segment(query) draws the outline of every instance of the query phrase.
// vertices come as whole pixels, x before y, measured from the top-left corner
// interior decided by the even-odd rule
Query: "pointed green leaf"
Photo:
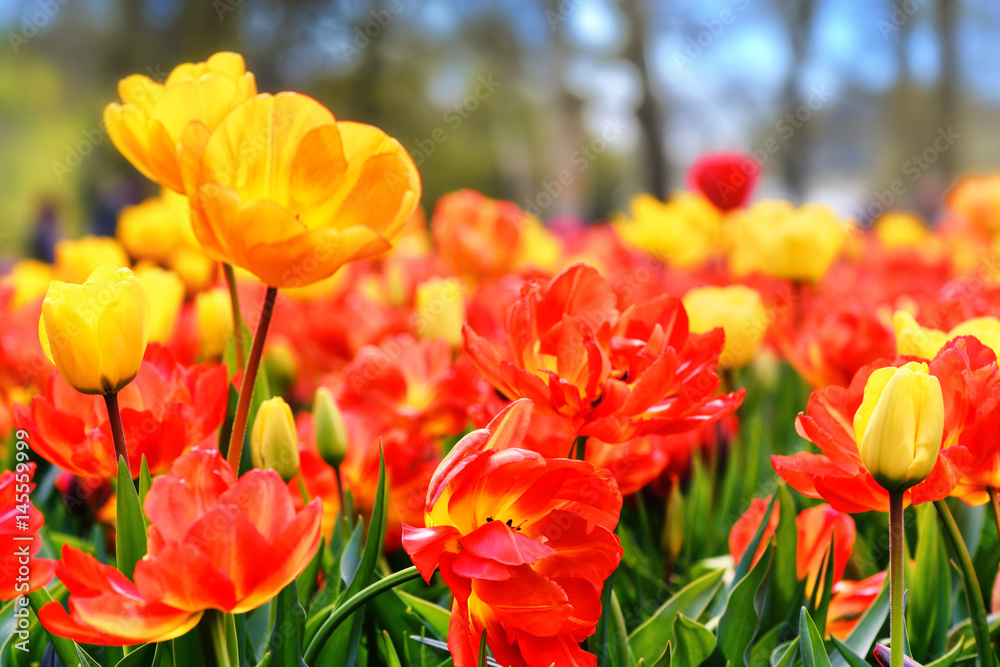
[[[773,511],[777,496],[773,496],[767,507],[762,520],[754,534],[736,567],[733,582],[734,587],[743,579],[750,570],[755,556],[758,550]]]
[[[269,649],[273,665],[306,667],[302,657],[302,637],[305,621],[305,614],[299,603],[296,587],[294,580],[280,592],[274,602],[275,606],[275,619],[269,642]]]
[[[673,637],[673,621],[677,614],[681,613],[690,618],[696,619],[703,613],[721,586],[724,570],[715,570],[695,580],[680,590],[630,634],[629,639],[631,650],[636,660],[643,659],[651,666],[663,653],[664,645]]]
[[[135,649],[121,660],[117,663],[116,667],[157,667],[160,660],[160,644],[154,643],[147,643]]]
[[[148,463],[145,455],[142,455],[139,481],[139,494],[140,506],[144,506],[146,497],[151,487],[151,477],[148,466]]]
[[[842,641],[835,637],[831,637],[833,643],[843,657],[851,667],[870,667],[864,658],[858,655]]]
[[[322,536],[317,550],[312,559],[300,575],[296,578],[296,586],[298,593],[298,600],[303,609],[308,609],[309,603],[316,586],[325,548],[325,537]]]
[[[673,632],[675,639],[675,645],[669,663],[670,667],[699,667],[713,651],[716,645],[716,637],[712,632],[702,625],[694,621],[687,619],[684,615],[679,613],[674,621]]]
[[[146,526],[140,502],[124,457],[119,457],[117,484],[116,544],[117,569],[132,580],[136,563],[146,554],[147,548]]]
[[[821,635],[805,607],[800,611],[799,631],[800,645],[804,667],[832,667]]]
[[[400,660],[387,631],[383,629],[382,634],[383,646],[385,653],[387,667],[401,667]]]
[[[769,571],[773,559],[774,551],[773,538],[762,556],[745,577],[737,582],[728,598],[725,610],[720,619],[718,629],[718,639],[719,647],[726,659],[738,667],[745,664],[748,648],[759,627],[759,608],[757,599],[758,591]],[[751,556],[756,547],[752,545],[747,549]]]
[[[778,646],[772,654],[770,664],[774,667],[788,667],[792,665],[799,651],[800,637],[796,637],[794,640],[782,646]]]
[[[49,641],[60,661],[65,665],[80,665],[92,667],[101,667],[101,665],[73,640],[61,637],[47,632],[49,637]],[[53,603],[53,599],[43,587],[28,594],[29,603],[36,615],[45,604]]]
[[[771,597],[769,601],[770,611],[767,625],[775,625],[785,620],[789,611],[793,609],[799,584],[797,573],[797,548],[798,534],[795,502],[786,484],[782,483],[779,487],[777,494],[780,518],[775,534],[776,540],[774,563],[769,583],[769,592]]]
[[[450,624],[450,612],[446,609],[412,594],[396,589],[395,593],[409,608],[414,613],[422,619],[438,638],[443,640],[447,639],[448,628]]]
[[[918,540],[912,574],[906,581],[908,590],[906,610],[908,637],[913,656],[919,663],[932,655],[939,655],[944,650],[951,617],[950,572],[947,552],[935,510],[931,503],[916,506]]]

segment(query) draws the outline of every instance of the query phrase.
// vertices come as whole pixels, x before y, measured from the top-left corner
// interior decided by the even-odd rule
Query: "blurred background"
[[[933,221],[946,189],[961,172],[995,170],[1000,154],[1000,4],[991,0],[357,0],[0,0],[0,257],[31,255],[44,238],[113,233],[117,210],[157,192],[115,151],[102,126],[102,110],[117,97],[117,80],[137,72],[162,82],[174,66],[228,49],[243,53],[262,93],[293,89],[316,97],[340,117],[382,126],[411,152],[422,173],[427,211],[442,193],[466,187],[509,200],[550,222],[569,215],[593,222],[626,208],[631,197],[642,190],[663,197],[684,186],[685,169],[702,151],[737,150],[750,154],[763,172],[758,197],[821,201],[863,222],[882,206],[913,211]]]

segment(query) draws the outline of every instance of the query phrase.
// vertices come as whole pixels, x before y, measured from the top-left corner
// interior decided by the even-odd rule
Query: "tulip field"
[[[685,189],[663,200],[641,193],[611,219],[555,226],[510,202],[457,186],[434,202],[422,197],[421,172],[402,143],[377,127],[339,118],[336,106],[296,92],[261,91],[240,54],[220,51],[203,62],[177,65],[162,82],[136,73],[105,92],[104,124],[113,147],[160,193],[120,211],[115,235],[59,240],[53,263],[20,259],[0,281],[0,511],[0,667],[595,666],[612,667],[995,667],[1000,636],[1000,318],[1000,175],[967,174],[950,186],[937,224],[894,210],[863,226],[820,201],[799,205],[758,196],[759,163],[743,153],[706,153],[689,170]]]

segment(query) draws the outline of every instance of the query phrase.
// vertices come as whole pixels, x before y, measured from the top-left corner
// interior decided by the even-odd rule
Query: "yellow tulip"
[[[725,287],[707,286],[690,290],[682,299],[689,319],[689,329],[695,333],[705,333],[717,327],[723,328],[725,335],[725,344],[719,363],[726,368],[742,367],[753,360],[762,343],[769,324],[768,316],[758,291],[744,285],[732,285]]]
[[[848,228],[827,206],[808,204],[797,209],[787,201],[764,201],[731,215],[729,225],[729,264],[736,276],[758,271],[787,280],[817,282],[822,278],[840,254],[846,242]]]
[[[235,108],[211,133],[203,125],[190,124],[182,142],[185,188],[192,201],[192,223],[196,235],[209,256],[246,269],[272,288],[301,287],[328,277],[346,262],[373,257],[391,248],[390,241],[419,203],[420,181],[414,163],[399,143],[376,128],[358,123],[336,121],[331,112],[310,97],[294,93],[260,95]]]
[[[342,417],[330,390],[325,387],[319,387],[314,394],[313,411],[315,438],[318,452],[325,462],[335,468],[339,468],[347,453],[347,438],[345,426]]]
[[[462,285],[457,277],[449,278],[431,278],[417,287],[415,301],[415,317],[417,333],[420,338],[440,338],[446,340],[454,346],[460,345],[462,340],[461,328],[465,318],[465,305]]]
[[[215,288],[199,293],[195,299],[195,311],[197,326],[200,342],[200,351],[202,359],[216,358],[221,357],[225,352],[229,339],[233,333],[233,317],[229,292],[222,288]]]
[[[7,276],[3,278],[2,284],[10,286],[13,290],[11,301],[11,307],[17,308],[42,298],[46,293],[49,285],[53,278],[53,266],[41,261],[27,259],[16,262]]]
[[[941,387],[937,378],[928,372],[928,364],[911,362],[899,368],[891,367],[878,369],[872,373],[866,384],[862,403],[854,418],[855,435],[863,463],[876,482],[889,492],[900,492],[924,480],[934,468],[941,445],[944,422],[944,407]]]
[[[149,298],[150,324],[150,340],[161,344],[169,341],[174,332],[179,312],[184,299],[185,289],[183,282],[175,273],[150,264],[136,266],[135,275],[142,283]]]
[[[150,333],[150,319],[148,297],[142,284],[129,269],[110,265],[104,265],[97,268],[82,285],[53,281],[43,302],[39,328],[40,341],[45,354],[55,365],[62,377],[78,391],[89,394],[111,394],[119,391],[135,377],[141,364]]]
[[[687,193],[678,193],[666,202],[661,202],[651,195],[641,194],[634,197],[630,206],[631,218],[620,217],[613,225],[626,244],[646,251],[668,264],[684,268],[698,266],[721,251],[721,214],[708,200],[698,195]]]
[[[932,359],[948,341],[961,336],[973,336],[1000,356],[1000,319],[988,316],[971,319],[961,323],[947,332],[920,326],[910,313],[899,311],[892,316],[898,354],[916,356],[927,359]]]
[[[214,54],[204,63],[187,63],[177,66],[162,85],[143,75],[131,75],[119,82],[119,94],[123,103],[111,103],[105,108],[104,121],[110,138],[121,153],[143,174],[164,187],[180,192],[184,191],[178,159],[177,145],[186,126],[193,120],[211,132],[234,107],[257,94],[254,75],[246,71],[244,60],[239,54],[223,52]]]
[[[82,284],[98,267],[107,264],[112,264],[116,266],[128,266],[130,262],[123,246],[112,237],[85,236],[74,240],[62,240],[57,242],[54,250],[55,260],[54,269],[56,279],[69,283]]]
[[[294,418],[290,407],[279,395],[262,402],[255,419],[251,433],[251,454],[254,467],[262,469],[274,469],[287,483],[298,474],[299,464],[298,442]]]
[[[898,212],[890,212],[880,217],[876,222],[873,229],[876,237],[883,247],[891,249],[904,248],[917,248],[926,243],[931,234],[925,223],[916,215]]]

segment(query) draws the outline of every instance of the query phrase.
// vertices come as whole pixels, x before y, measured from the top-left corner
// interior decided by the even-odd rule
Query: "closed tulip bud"
[[[457,278],[433,278],[417,286],[415,305],[417,324],[417,333],[420,338],[441,338],[456,346],[460,344],[462,339],[461,329],[465,318],[465,305],[462,287]]]
[[[682,300],[688,315],[690,331],[694,333],[705,333],[717,327],[723,328],[725,335],[725,346],[720,358],[720,364],[727,368],[741,367],[752,361],[762,342],[768,327],[768,318],[759,294],[753,289],[743,285],[733,285],[725,287],[709,286],[690,290]]]
[[[44,352],[66,381],[80,392],[90,394],[109,394],[117,392],[131,382],[139,370],[149,338],[150,324],[148,297],[142,284],[129,269],[104,264],[96,269],[81,286],[53,280],[43,303],[39,327],[39,337]]]
[[[263,401],[255,418],[251,435],[251,453],[254,467],[261,469],[274,469],[287,483],[298,474],[299,464],[298,442],[294,418],[290,406],[280,397],[274,397]]]
[[[173,335],[179,312],[184,299],[185,289],[184,284],[177,274],[153,265],[146,264],[136,267],[135,275],[142,283],[149,297],[150,309],[150,340],[161,343],[167,343]]]
[[[195,308],[198,332],[200,341],[200,352],[203,359],[221,357],[225,351],[228,341],[233,332],[233,319],[230,298],[228,291],[222,288],[215,288],[198,294],[195,300]]]
[[[854,428],[862,462],[877,483],[890,492],[900,492],[921,482],[930,474],[936,463],[942,440],[944,421],[944,407],[941,387],[938,378],[929,374],[927,363],[910,362],[900,368],[890,367],[875,370],[867,381],[861,406],[854,417]]]
[[[313,407],[313,412],[316,444],[320,455],[324,461],[337,470],[346,456],[347,450],[347,440],[346,431],[341,414],[329,390],[324,387],[319,387],[315,393]]]

